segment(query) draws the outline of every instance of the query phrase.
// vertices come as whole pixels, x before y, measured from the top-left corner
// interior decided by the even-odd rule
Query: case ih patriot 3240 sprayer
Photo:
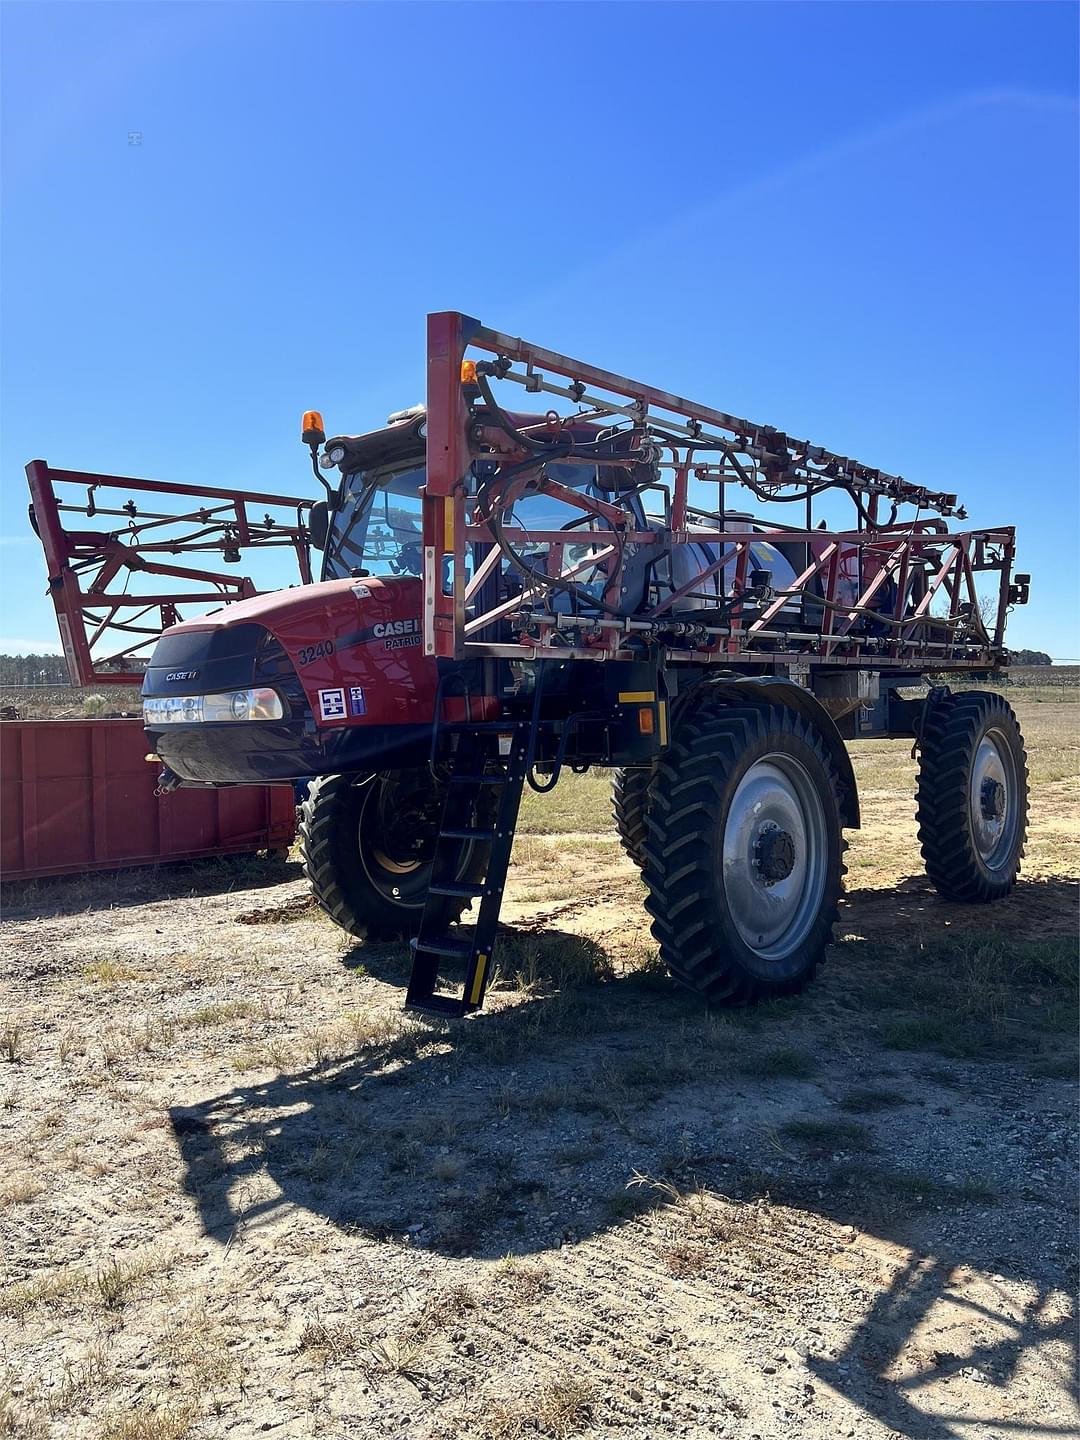
[[[317,412],[305,415],[303,436],[327,499],[284,497],[27,467],[68,662],[81,683],[142,682],[148,744],[164,764],[162,786],[312,779],[301,822],[305,864],[318,903],[351,933],[413,940],[409,1005],[456,1016],[482,1005],[523,785],[550,790],[566,768],[611,767],[617,828],[642,871],[661,955],[675,977],[712,1003],[736,1003],[798,990],[812,975],[832,932],[844,870],[842,828],[859,826],[858,796],[845,738],[911,736],[919,747],[918,820],[928,875],[947,898],[991,902],[1012,888],[1026,835],[1027,781],[1023,743],[1012,709],[996,694],[921,685],[924,673],[995,670],[1003,664],[1006,609],[1027,599],[1027,576],[1012,576],[1014,529],[964,529],[956,495],[932,492],[785,434],[523,342],[452,311],[428,317],[427,401],[366,434],[326,437]],[[222,565],[274,545],[295,550],[303,586],[260,593],[250,578],[178,564],[177,555],[211,551]],[[455,927],[470,902],[480,902],[472,929]],[[187,497],[182,512],[160,510],[163,495]],[[322,551],[321,579],[313,584],[311,547]],[[222,607],[181,621],[185,606]],[[181,587],[164,595],[151,588],[166,577]],[[440,981],[449,960],[457,985]]]

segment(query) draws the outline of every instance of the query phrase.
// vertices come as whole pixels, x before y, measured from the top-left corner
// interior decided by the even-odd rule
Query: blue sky
[[[24,463],[35,456],[72,468],[293,490],[313,483],[297,433],[303,408],[321,407],[331,430],[361,431],[423,395],[423,317],[429,309],[462,308],[489,324],[786,429],[931,487],[959,491],[975,522],[1018,524],[1021,569],[1034,573],[1032,605],[1013,614],[1010,642],[1077,657],[1077,8],[1063,4],[48,4],[3,5],[3,393],[0,650],[58,648],[41,555],[26,526]]]

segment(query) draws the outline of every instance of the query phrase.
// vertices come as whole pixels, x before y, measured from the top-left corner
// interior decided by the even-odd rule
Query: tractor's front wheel
[[[301,857],[315,900],[335,923],[353,935],[378,940],[407,937],[416,933],[427,894],[444,793],[426,769],[380,773],[372,776],[328,775],[313,780],[300,812]],[[481,873],[482,858],[476,845],[463,848],[458,880],[472,880]],[[457,921],[468,902],[445,896],[441,927]]]
[[[825,743],[809,722],[785,706],[702,706],[687,714],[658,765],[649,793],[644,878],[651,894],[646,902],[662,958],[675,978],[713,1004],[738,1004],[797,991],[811,979],[831,937],[842,883],[842,844],[837,777]]]
[[[972,691],[948,695],[933,703],[922,729],[917,797],[919,834],[927,875],[946,899],[968,902],[989,902],[1007,895],[1015,883],[1027,833],[1028,781],[1024,743],[1016,716],[1009,703],[996,693]]]

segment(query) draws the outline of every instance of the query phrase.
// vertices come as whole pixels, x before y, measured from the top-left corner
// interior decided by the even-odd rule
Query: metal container
[[[141,719],[8,720],[0,724],[0,871],[5,881],[104,870],[287,847],[295,836],[294,796],[291,786],[241,786],[218,789],[184,789],[159,797],[155,793],[159,765],[146,760],[147,747]]]

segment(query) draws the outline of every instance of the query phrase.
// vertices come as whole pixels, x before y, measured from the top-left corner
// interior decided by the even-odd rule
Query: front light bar
[[[280,720],[285,712],[280,696],[272,688],[255,688],[203,695],[143,698],[143,716],[145,725],[209,723],[236,721]]]

